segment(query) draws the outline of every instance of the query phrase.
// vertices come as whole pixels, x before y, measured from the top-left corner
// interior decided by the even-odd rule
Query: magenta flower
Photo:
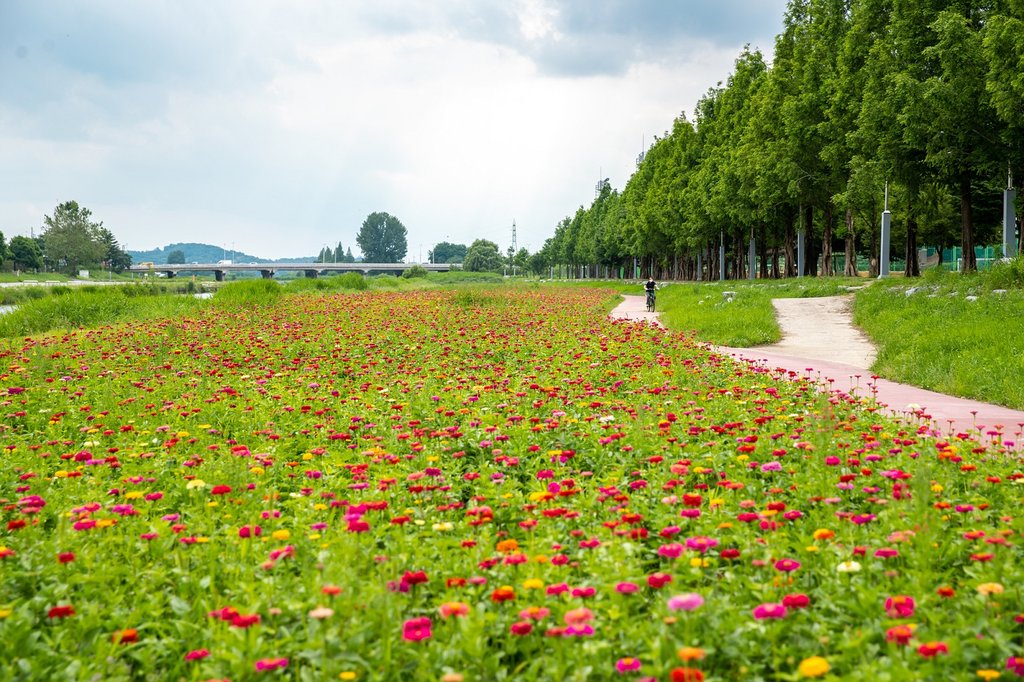
[[[718,540],[709,537],[701,536],[696,536],[687,539],[686,544],[687,548],[703,553],[715,547],[719,544]]]
[[[797,570],[801,567],[800,563],[792,559],[784,558],[775,562],[774,567],[781,572],[792,572]]]
[[[421,641],[432,637],[431,625],[432,625],[430,618],[426,617],[420,617],[408,620],[404,622],[402,635],[404,640],[411,641]]]
[[[666,558],[675,559],[681,556],[684,549],[683,545],[677,543],[673,543],[660,546],[657,551],[658,555]]]
[[[255,670],[259,672],[277,669],[282,669],[288,666],[288,658],[268,658],[256,661],[255,666]]]
[[[915,611],[916,605],[915,601],[912,597],[903,595],[898,595],[887,598],[885,602],[885,611],[888,616],[892,618],[908,618],[912,617]]]
[[[755,608],[752,613],[754,618],[759,620],[768,619],[781,619],[785,617],[787,609],[782,603],[763,603]]]
[[[616,592],[623,594],[631,594],[637,592],[639,588],[635,583],[629,582],[621,582],[615,585]]]
[[[626,657],[618,660],[615,665],[617,671],[621,674],[625,674],[629,672],[634,672],[640,670],[642,664],[640,660],[632,657]]]

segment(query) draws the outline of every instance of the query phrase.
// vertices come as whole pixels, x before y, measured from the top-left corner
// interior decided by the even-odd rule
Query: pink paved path
[[[881,406],[894,415],[914,424],[930,424],[937,434],[948,435],[964,432],[978,432],[987,442],[999,433],[1004,441],[1013,441],[1018,447],[1023,444],[1024,412],[999,406],[955,397],[874,377],[869,369],[820,358],[802,357],[773,351],[773,346],[743,349],[713,346],[709,344],[708,348],[737,360],[760,365],[770,369],[781,368],[829,385],[830,390],[861,395],[872,395]],[[617,319],[645,320],[657,322],[657,314],[646,313],[644,296],[624,296],[625,301],[612,311],[611,317]]]

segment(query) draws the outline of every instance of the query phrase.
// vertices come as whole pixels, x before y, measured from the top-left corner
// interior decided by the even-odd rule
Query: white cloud
[[[475,2],[420,3],[224,4],[196,9],[192,4],[142,5],[125,14],[121,5],[95,5],[91,16],[59,4],[49,13],[14,0],[14,28],[0,28],[0,74],[14,86],[0,104],[0,165],[17,171],[16,179],[0,188],[0,228],[8,237],[36,224],[60,202],[75,198],[131,249],[146,249],[178,241],[205,241],[267,257],[309,255],[339,241],[354,248],[356,231],[367,214],[380,209],[398,216],[408,226],[411,258],[443,239],[467,243],[480,236],[507,245],[515,218],[519,244],[537,250],[562,218],[593,199],[593,186],[604,176],[620,189],[629,177],[642,142],[671,128],[672,119],[728,74],[744,42],[766,45],[771,36],[695,36],[659,20],[621,25],[622,6],[607,1],[590,17],[572,3],[526,0],[510,4]],[[74,14],[84,30],[97,27],[93,42],[61,37],[75,25]],[[152,41],[120,36],[156,21]],[[673,4],[645,3],[656,20]],[[120,8],[115,32],[102,22]]]

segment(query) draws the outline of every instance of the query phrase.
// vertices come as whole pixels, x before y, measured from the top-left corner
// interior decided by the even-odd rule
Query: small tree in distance
[[[168,253],[166,262],[169,264],[183,264],[186,262],[185,258],[185,254],[183,250],[179,249],[174,249]]]
[[[478,239],[471,244],[462,263],[465,270],[479,272],[490,271],[497,272],[501,270],[504,262],[503,258],[496,243],[488,240]]]
[[[407,232],[406,228],[399,219],[385,212],[373,212],[365,219],[355,239],[364,256],[364,262],[377,263],[400,263],[407,253]]]

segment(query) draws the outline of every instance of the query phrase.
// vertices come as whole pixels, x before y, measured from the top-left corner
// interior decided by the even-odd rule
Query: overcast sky
[[[368,213],[386,210],[408,227],[409,260],[420,260],[438,240],[466,243],[484,237],[507,249],[515,220],[519,246],[537,251],[561,219],[590,202],[601,177],[622,189],[643,147],[668,130],[681,111],[690,116],[699,97],[728,76],[745,43],[770,56],[775,36],[781,29],[785,0],[178,0],[0,0],[0,229],[7,238],[37,230],[58,203],[72,199],[87,207],[130,250],[145,250],[176,242],[205,242],[266,258],[311,255],[340,241],[358,255],[354,237]]]

